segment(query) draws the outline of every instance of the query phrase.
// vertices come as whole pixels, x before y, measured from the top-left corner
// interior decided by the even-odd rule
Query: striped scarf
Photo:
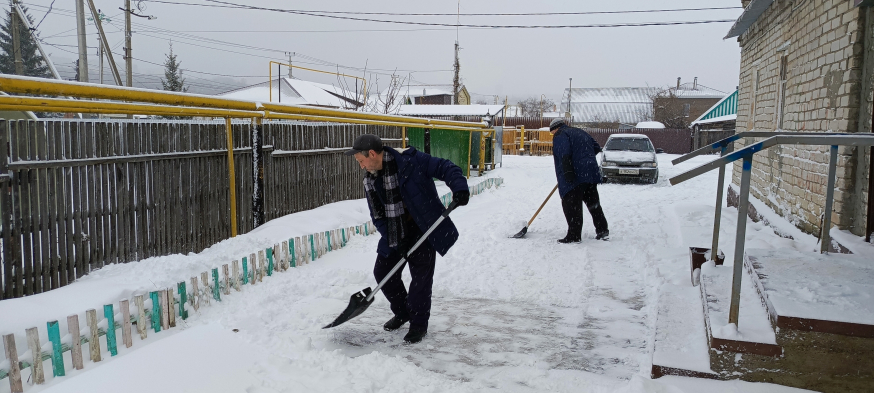
[[[400,241],[405,236],[404,227],[401,216],[404,214],[404,206],[400,192],[397,173],[398,169],[397,164],[393,156],[390,152],[385,151],[383,155],[383,170],[375,175],[369,172],[364,176],[364,184],[366,197],[373,213],[374,220],[386,218],[388,231],[388,246],[396,249]],[[383,179],[383,186],[385,190],[387,203],[383,203],[377,192],[375,182],[381,172]]]

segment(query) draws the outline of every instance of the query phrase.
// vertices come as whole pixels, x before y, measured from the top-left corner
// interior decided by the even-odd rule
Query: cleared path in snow
[[[658,287],[663,281],[688,281],[687,245],[682,243],[677,206],[712,206],[715,195],[715,172],[672,188],[666,178],[710,159],[704,156],[676,169],[669,164],[673,156],[659,155],[662,179],[655,185],[600,185],[599,190],[612,235],[609,242],[596,241],[590,218],[586,212],[582,244],[562,245],[555,240],[565,235],[566,225],[558,196],[554,195],[523,239],[508,238],[520,229],[556,183],[551,157],[505,157],[504,167],[490,174],[505,178],[505,185],[475,197],[452,216],[462,235],[455,247],[437,262],[430,333],[419,345],[401,345],[406,329],[385,333],[381,325],[392,316],[382,295],[365,314],[335,329],[320,329],[343,310],[351,293],[375,284],[371,273],[378,236],[354,238],[346,248],[330,253],[314,263],[277,274],[254,286],[245,286],[242,293],[224,297],[221,304],[203,308],[171,335],[150,335],[149,348],[121,352],[120,359],[99,363],[42,387],[30,387],[27,392],[116,391],[123,385],[128,392],[150,391],[168,386],[150,383],[147,364],[160,360],[164,379],[202,379],[209,383],[177,385],[190,391],[218,391],[277,392],[316,391],[394,392],[481,391],[490,389],[515,392],[567,391],[624,392],[674,391],[662,384],[685,387],[680,391],[785,390],[778,386],[675,379],[647,380]],[[188,273],[270,244],[294,231],[359,222],[367,204],[362,199],[273,221],[253,233],[220,244],[198,255],[166,257],[97,271],[86,283],[117,276],[162,285]],[[79,282],[69,287],[74,291],[87,287]]]

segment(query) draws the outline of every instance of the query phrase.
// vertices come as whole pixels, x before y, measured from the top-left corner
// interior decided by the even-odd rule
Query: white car
[[[601,166],[602,179],[605,183],[614,180],[634,180],[654,184],[658,179],[658,162],[655,154],[662,149],[655,149],[651,141],[646,135],[638,134],[612,134],[604,145]]]

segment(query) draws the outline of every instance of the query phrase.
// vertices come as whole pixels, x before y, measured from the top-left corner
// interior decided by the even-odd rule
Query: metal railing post
[[[711,249],[711,260],[716,261],[718,254],[719,235],[721,220],[721,211],[724,194],[725,165],[720,165],[718,172],[718,185],[714,221],[714,225]],[[722,147],[720,156],[725,156],[727,145]]]
[[[831,216],[832,216],[834,192],[835,183],[836,167],[838,155],[838,146],[833,144],[830,148],[830,157],[826,193],[825,208],[823,218],[823,225],[821,229],[821,245],[820,252],[824,254],[829,253],[830,240]]]
[[[743,265],[745,238],[749,200],[749,194],[752,160],[753,154],[749,154],[743,157],[743,169],[741,178],[740,199],[738,209],[738,222],[737,226],[732,285],[731,300],[729,314],[729,322],[739,326],[738,322],[740,295],[743,270]]]

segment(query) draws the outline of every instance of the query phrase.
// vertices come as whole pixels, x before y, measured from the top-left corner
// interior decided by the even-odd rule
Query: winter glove
[[[464,206],[468,204],[470,195],[470,192],[466,190],[462,191],[453,192],[453,202],[460,206]]]
[[[569,183],[573,183],[575,179],[575,174],[572,172],[565,172],[563,175],[565,179],[565,181]]]

